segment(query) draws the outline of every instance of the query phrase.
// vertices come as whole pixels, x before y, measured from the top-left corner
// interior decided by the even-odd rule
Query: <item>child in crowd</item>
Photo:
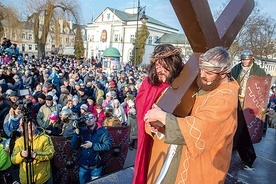
[[[49,125],[46,129],[45,132],[49,135],[56,136],[60,136],[62,132],[62,124],[60,123],[58,114],[55,112],[53,112],[50,116],[50,120]]]
[[[129,148],[130,150],[137,149],[137,125],[136,114],[136,110],[133,106],[128,112],[128,126],[130,126],[130,139]]]

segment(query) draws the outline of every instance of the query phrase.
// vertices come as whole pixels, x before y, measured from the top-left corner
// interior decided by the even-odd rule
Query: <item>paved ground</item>
[[[230,168],[228,174],[226,183],[229,184],[235,183],[252,184],[267,184],[276,183],[276,130],[269,128],[265,134],[263,134],[263,137],[260,143],[253,144],[257,157],[253,165],[253,169],[249,170],[243,169],[239,156],[237,152],[233,152],[232,157]]]
[[[226,180],[225,184],[267,184],[276,183],[276,130],[269,128],[265,134],[264,134],[261,142],[254,145],[255,150],[257,157],[253,165],[253,168],[248,170],[244,169],[239,156],[236,151],[233,152],[232,157],[230,168]],[[112,174],[92,182],[90,183],[94,183],[101,184],[101,183],[108,184],[131,184],[133,173],[133,168],[134,160],[136,152],[134,149],[133,151],[129,151],[125,164],[125,169],[121,171]]]
[[[257,157],[253,165],[253,168],[249,170],[244,169],[239,156],[236,151],[233,152],[231,162],[230,168],[226,180],[225,184],[269,184],[276,183],[276,130],[269,128],[265,134],[263,134],[263,137],[260,143],[254,144],[254,146]],[[133,170],[134,161],[136,153],[136,150],[129,151],[124,165],[124,169],[120,171],[101,178],[90,183],[101,184],[131,184],[134,168]],[[18,171],[13,173],[13,175],[18,175]]]

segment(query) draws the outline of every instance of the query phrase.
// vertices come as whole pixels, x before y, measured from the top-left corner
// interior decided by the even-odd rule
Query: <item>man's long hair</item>
[[[167,79],[167,83],[171,84],[174,79],[178,76],[182,70],[184,66],[184,63],[182,62],[181,53],[181,49],[177,48],[170,44],[160,44],[162,45],[157,45],[154,50],[150,59],[150,64],[148,67],[148,79],[150,84],[154,86],[158,86],[163,82],[158,79],[158,75],[156,71],[156,63],[158,60],[162,60],[164,62],[160,62],[161,65],[169,71],[170,75]]]

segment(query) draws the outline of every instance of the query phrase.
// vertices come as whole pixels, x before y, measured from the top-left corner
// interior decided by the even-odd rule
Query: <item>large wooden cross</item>
[[[170,0],[176,14],[185,33],[194,53],[187,62],[179,77],[175,79],[171,86],[167,90],[157,104],[159,106],[164,110],[178,116],[182,117],[188,115],[194,103],[194,95],[198,88],[195,81],[199,70],[198,61],[199,55],[211,48],[217,46],[221,46],[225,48],[229,48],[246,20],[251,13],[254,7],[254,0],[231,0],[215,22],[214,20],[207,0]]]

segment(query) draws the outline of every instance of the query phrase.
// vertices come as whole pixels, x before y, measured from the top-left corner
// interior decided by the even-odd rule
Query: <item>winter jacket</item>
[[[117,127],[122,126],[122,122],[116,117],[114,116],[110,116],[112,117],[106,117],[103,123],[103,126],[108,126]]]
[[[18,81],[14,83],[13,90],[16,90],[14,91],[19,90],[24,88],[23,83],[21,80],[18,80]]]
[[[4,150],[6,148],[4,147],[5,141],[7,139],[2,138],[1,140],[0,138],[0,159],[1,157],[0,162],[0,171],[3,171],[7,169],[11,166],[10,154]]]
[[[98,125],[102,126],[105,119],[105,115],[103,110],[102,110],[98,113],[99,112],[96,113],[97,119],[97,121]]]
[[[32,149],[36,152],[36,156],[32,163],[34,174],[33,174],[35,181],[36,184],[41,184],[45,183],[49,179],[51,175],[50,167],[50,159],[52,159],[54,155],[55,149],[54,151],[54,146],[51,139],[48,135],[46,135],[44,131],[38,128],[32,142]],[[13,152],[12,151],[11,159],[12,163],[16,164],[20,164],[20,169],[19,174],[20,182],[23,184],[27,183],[26,172],[26,162],[24,162],[24,158],[21,155],[21,151],[25,149],[24,146],[24,137],[22,136],[16,140]]]
[[[9,137],[10,137],[12,132],[15,131],[19,131],[19,126],[21,117],[14,117],[9,115],[11,114],[7,114],[5,118],[3,126],[5,134]]]
[[[109,151],[111,147],[110,136],[108,130],[102,127],[98,127],[98,125],[96,125],[94,129],[95,130],[91,130],[86,127],[82,127],[80,130],[79,134],[74,133],[71,143],[71,147],[76,150],[78,150],[78,162],[79,166],[84,167],[82,168],[92,169],[100,167],[102,164],[102,160],[100,154],[100,152],[107,151]],[[92,147],[87,149],[83,148],[80,148],[81,144],[83,144],[87,141],[91,141],[92,143]]]
[[[261,68],[260,67],[260,66],[255,63],[253,63],[252,67],[251,67],[249,75],[251,76],[252,75],[262,76],[266,75],[265,71]],[[239,76],[242,69],[242,64],[240,63],[236,65],[232,68],[231,73],[233,77],[237,80]]]
[[[39,126],[45,129],[46,128],[49,126],[49,118],[53,111],[57,112],[58,115],[59,113],[59,107],[58,109],[57,105],[53,105],[49,107],[45,104],[44,105],[40,107],[39,111],[38,111],[36,119]]]

